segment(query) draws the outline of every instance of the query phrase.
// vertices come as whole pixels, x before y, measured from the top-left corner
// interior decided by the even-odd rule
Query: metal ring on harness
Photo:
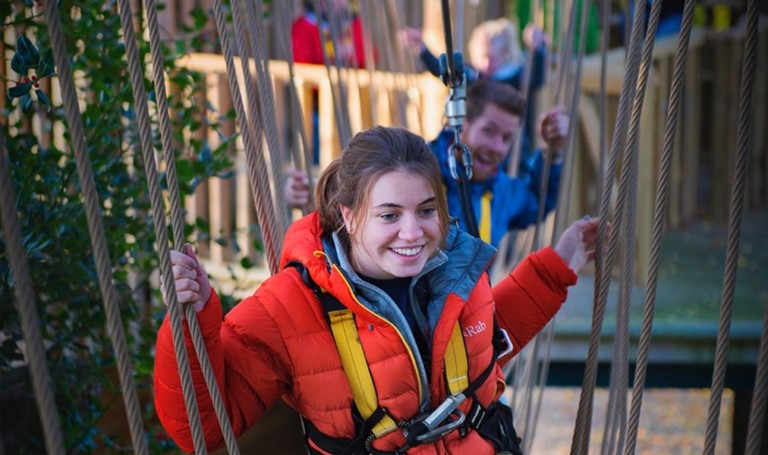
[[[460,142],[455,142],[448,147],[448,163],[451,174],[454,179],[459,180],[455,155],[455,152],[458,147],[461,147],[462,155],[462,164],[467,180],[471,180],[473,172],[473,157],[467,145]]]
[[[449,434],[461,426],[464,422],[466,418],[465,414],[458,409],[454,409],[449,416],[449,420],[451,415],[456,415],[455,419],[451,420],[447,423],[432,430],[413,437],[412,440],[419,444],[423,444],[433,442],[440,439]],[[407,431],[404,431],[404,434],[408,440],[408,436]]]
[[[412,425],[407,426],[403,429],[403,433],[409,445],[413,446],[433,441],[441,438],[453,431],[463,424],[466,416],[457,407],[466,399],[466,395],[460,393],[448,397],[433,411],[422,420],[416,422]],[[451,415],[455,415],[456,418],[441,426],[439,424],[449,419]]]

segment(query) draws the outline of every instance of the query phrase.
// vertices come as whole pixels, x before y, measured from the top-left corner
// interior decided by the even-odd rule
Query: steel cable
[[[756,62],[757,46],[757,0],[748,0],[747,7],[745,38],[745,45],[741,70],[740,93],[737,129],[737,140],[736,157],[731,191],[727,246],[721,305],[713,374],[705,437],[704,455],[714,454],[725,376],[729,343],[729,334],[734,300],[736,276],[739,259],[740,231],[742,223],[747,163],[752,131],[752,111],[751,106]]]

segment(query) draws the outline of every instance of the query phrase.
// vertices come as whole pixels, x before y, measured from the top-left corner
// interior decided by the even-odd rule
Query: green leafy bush
[[[69,132],[64,130],[65,147],[57,146],[54,125],[66,125],[61,105],[55,105],[44,88],[57,83],[47,30],[39,5],[26,1],[20,10],[17,2],[1,2],[0,15],[4,27],[21,31],[15,42],[3,45],[13,51],[4,111],[0,117],[0,132],[5,138],[25,247],[28,254],[42,334],[45,341],[67,453],[89,453],[102,448],[118,451],[130,450],[130,438],[125,427],[117,435],[105,430],[104,417],[122,404],[95,267],[73,154],[69,152]],[[155,335],[162,315],[157,305],[158,292],[147,283],[157,264],[149,199],[138,142],[132,96],[117,7],[114,2],[64,0],[59,3],[72,67],[84,85],[78,87],[87,102],[82,117],[101,206],[118,299],[132,352],[136,383],[145,406],[147,437],[154,453],[174,447],[160,436],[149,396]],[[28,374],[23,361],[23,336],[13,294],[13,282],[4,239],[0,237],[0,437],[6,453],[44,453],[43,440]],[[199,183],[212,176],[222,176],[232,167],[228,157],[234,146],[234,137],[222,137],[221,145],[213,149],[193,133],[204,126],[199,109],[184,102],[197,94],[201,86],[201,75],[173,67],[177,58],[190,50],[190,44],[180,41],[165,44],[166,73],[183,96],[170,98],[174,138],[181,151],[177,154],[178,176],[183,196],[191,193]],[[204,222],[187,225],[187,234],[209,235]],[[192,33],[204,27],[206,14],[196,10]],[[145,81],[151,103],[154,98],[151,80]],[[141,54],[147,57],[149,44],[140,42]]]

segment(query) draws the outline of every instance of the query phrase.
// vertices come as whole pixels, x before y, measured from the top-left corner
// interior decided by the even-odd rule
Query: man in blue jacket
[[[562,166],[561,152],[568,129],[568,117],[563,107],[557,106],[546,112],[540,121],[541,137],[546,145],[543,150],[536,150],[525,163],[524,179],[507,176],[504,167],[516,137],[520,132],[521,118],[525,111],[525,98],[509,84],[481,78],[468,86],[466,100],[466,118],[460,136],[461,142],[468,147],[473,156],[473,175],[468,187],[481,238],[497,248],[506,231],[524,229],[536,223],[539,207],[539,197],[544,165],[544,153],[553,153],[544,205],[544,215],[555,208]],[[458,183],[452,176],[447,163],[448,150],[454,139],[454,131],[445,127],[430,144],[440,163],[447,192],[450,214],[457,218],[462,229],[467,229],[461,206]],[[286,180],[285,191],[286,200],[293,208],[308,205],[310,190],[306,172],[289,169]]]
[[[545,153],[553,153],[544,203],[544,214],[548,213],[555,208],[562,167],[561,154],[568,128],[568,117],[563,106],[555,107],[546,112],[541,121],[541,136],[545,144],[544,149],[535,151],[525,164],[529,168],[525,178],[514,178],[507,175],[503,168],[520,128],[521,118],[525,111],[525,98],[509,84],[484,79],[473,82],[467,89],[466,102],[466,118],[460,136],[461,142],[468,147],[473,157],[473,174],[468,188],[481,238],[496,247],[506,232],[510,230],[524,229],[536,223],[538,212]],[[467,229],[466,218],[462,210],[458,183],[452,176],[448,166],[448,150],[454,140],[454,130],[445,127],[430,144],[440,163],[446,185],[450,212],[452,216],[457,217],[462,228]],[[461,156],[456,156],[457,162],[461,163]]]

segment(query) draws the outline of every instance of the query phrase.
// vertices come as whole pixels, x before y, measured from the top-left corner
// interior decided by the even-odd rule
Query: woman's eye
[[[393,221],[397,219],[397,215],[392,213],[388,213],[380,215],[380,218],[385,221]]]
[[[436,212],[436,208],[434,207],[430,207],[428,208],[422,209],[420,212],[422,216],[430,216],[434,214]]]

